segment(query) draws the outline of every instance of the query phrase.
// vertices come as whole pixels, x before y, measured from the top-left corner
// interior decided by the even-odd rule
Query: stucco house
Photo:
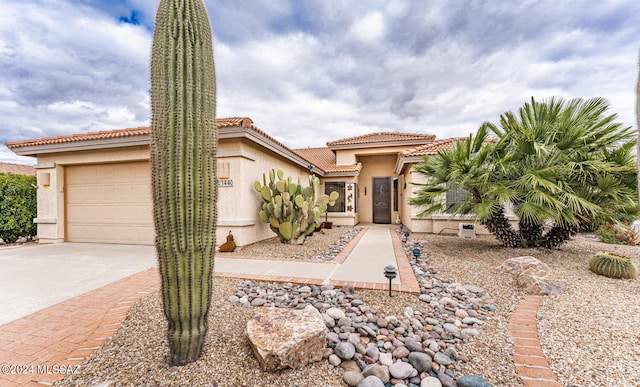
[[[262,179],[262,174],[272,168],[284,170],[285,176],[300,177],[303,182],[310,173],[318,176],[322,183],[320,189],[325,192],[338,191],[341,199],[330,210],[328,220],[337,225],[352,226],[363,223],[402,223],[410,230],[418,232],[456,232],[462,219],[451,220],[448,214],[417,218],[417,210],[407,203],[418,179],[411,170],[415,164],[453,143],[454,139],[436,140],[432,134],[376,133],[333,141],[321,148],[291,149],[255,126],[249,117],[217,118],[218,136],[218,241],[223,241],[230,230],[239,246],[273,237],[273,232],[258,217],[260,201],[252,182]],[[154,236],[150,187],[150,127],[124,129],[45,138],[7,143],[8,148],[19,155],[37,157],[38,197],[38,236],[41,243],[74,242],[153,244]]]

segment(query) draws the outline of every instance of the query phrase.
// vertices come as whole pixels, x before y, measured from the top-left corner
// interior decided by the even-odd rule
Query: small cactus
[[[264,223],[269,223],[272,230],[279,238],[282,243],[293,243],[302,244],[307,236],[311,235],[319,224],[322,213],[327,212],[327,205],[334,205],[339,196],[337,192],[332,192],[328,195],[321,195],[316,201],[316,190],[320,183],[319,179],[315,176],[309,176],[309,186],[303,188],[298,179],[297,183],[292,182],[290,177],[285,180],[283,170],[276,171],[272,169],[269,173],[269,180],[267,184],[267,176],[263,173],[263,183],[256,181],[253,186],[260,194],[262,201],[259,217]]]
[[[629,279],[637,277],[637,269],[631,260],[626,257],[608,253],[600,253],[593,255],[589,261],[589,269],[594,273],[613,278],[620,278]]]

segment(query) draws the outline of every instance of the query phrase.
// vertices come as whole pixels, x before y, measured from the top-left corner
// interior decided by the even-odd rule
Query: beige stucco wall
[[[353,165],[357,163],[359,156],[385,155],[393,155],[394,157],[401,151],[416,147],[415,146],[385,146],[369,148],[340,149],[336,149],[336,165]]]

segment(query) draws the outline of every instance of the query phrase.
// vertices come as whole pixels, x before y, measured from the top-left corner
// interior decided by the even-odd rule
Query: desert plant
[[[32,221],[36,216],[37,201],[36,196],[36,177],[32,176],[6,173],[0,173],[0,238],[7,243],[14,243],[18,238],[23,237],[30,239],[36,235],[36,224]]]
[[[156,16],[151,58],[151,106],[152,110],[151,153],[153,205],[156,236],[155,242],[162,282],[161,287],[164,313],[168,322],[168,337],[171,365],[182,365],[199,359],[207,330],[207,317],[210,305],[216,228],[216,156],[215,98],[216,88],[211,29],[203,0],[160,0]]]
[[[634,228],[627,224],[618,224],[614,225],[608,224],[598,228],[595,233],[601,242],[611,244],[634,245],[640,245],[640,234]]]
[[[633,263],[629,258],[622,256],[609,253],[599,253],[592,256],[589,261],[589,269],[594,273],[613,278],[620,278],[629,279],[637,277],[637,269]]]
[[[414,170],[428,182],[422,185],[409,203],[424,208],[420,216],[453,209],[452,215],[471,214],[507,247],[538,247],[555,248],[565,242],[584,225],[613,223],[632,218],[638,214],[635,178],[636,172],[632,151],[635,141],[632,129],[616,122],[616,114],[608,114],[609,103],[601,98],[565,100],[554,97],[542,102],[533,99],[518,110],[501,115],[499,124],[484,123],[476,133],[418,164]],[[463,190],[466,199],[452,208],[446,208],[442,201],[443,195],[455,189]],[[504,214],[508,204],[519,219],[518,229],[513,228]]]
[[[307,236],[312,234],[320,223],[320,216],[327,211],[327,205],[334,205],[340,194],[334,191],[327,195],[321,195],[316,201],[316,192],[320,182],[316,176],[309,175],[309,186],[303,188],[298,178],[298,183],[293,183],[291,177],[284,179],[282,170],[276,171],[272,169],[269,173],[269,182],[263,173],[263,182],[256,181],[253,186],[260,194],[262,202],[259,216],[262,221],[270,224],[270,228],[274,231],[282,243],[290,243],[303,244]]]

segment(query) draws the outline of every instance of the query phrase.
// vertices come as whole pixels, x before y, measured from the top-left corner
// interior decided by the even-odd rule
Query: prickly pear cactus
[[[153,203],[156,237],[156,249],[159,262],[164,313],[168,321],[168,340],[170,348],[170,364],[181,365],[197,360],[201,353],[207,330],[207,318],[211,296],[216,217],[216,160],[215,95],[216,89],[211,29],[203,0],[161,0],[157,9],[151,59],[151,105],[152,109],[151,154]]]
[[[318,177],[310,175],[308,187],[302,187],[299,180],[295,184],[289,176],[286,180],[282,170],[276,171],[272,169],[269,173],[269,182],[263,173],[263,182],[256,181],[253,186],[260,194],[262,202],[259,216],[262,221],[270,224],[270,228],[276,233],[282,243],[290,243],[303,244],[307,236],[312,234],[320,223],[320,216],[326,212],[329,205],[334,205],[339,196],[338,192],[332,191],[329,196],[325,194],[316,199],[316,192],[320,182]]]

